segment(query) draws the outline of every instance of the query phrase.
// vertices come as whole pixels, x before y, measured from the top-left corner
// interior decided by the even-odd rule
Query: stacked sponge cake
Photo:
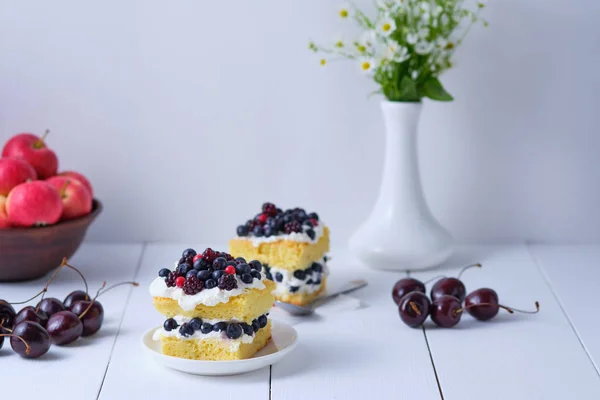
[[[264,347],[271,337],[271,325],[268,314],[274,299],[272,293],[275,288],[275,283],[266,278],[267,273],[260,262],[256,260],[248,262],[242,258],[234,259],[230,254],[214,251],[209,248],[199,255],[192,249],[185,250],[177,263],[175,270],[161,269],[158,277],[151,283],[150,290],[155,308],[167,318],[162,327],[155,332],[154,338],[161,341],[163,354],[184,358],[204,360],[231,360],[248,358]]]
[[[301,208],[290,209],[283,211],[271,203],[264,203],[261,212],[252,219],[237,227],[237,237],[230,241],[230,252],[236,256],[259,260],[265,267],[267,278],[276,282],[275,296],[278,300],[299,305],[303,305],[311,302],[325,290],[327,273],[326,263],[327,259],[326,254],[329,250],[329,229],[319,219],[318,213],[307,213]]]

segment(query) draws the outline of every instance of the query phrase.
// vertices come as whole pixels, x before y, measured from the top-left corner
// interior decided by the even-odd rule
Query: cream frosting
[[[313,228],[315,235],[314,239],[311,239],[306,232],[294,232],[289,234],[279,235],[273,235],[268,237],[244,236],[238,236],[237,239],[250,240],[254,247],[258,247],[261,243],[270,243],[282,240],[294,241],[296,242],[316,244],[322,236],[324,232],[324,225],[321,221],[317,226]]]

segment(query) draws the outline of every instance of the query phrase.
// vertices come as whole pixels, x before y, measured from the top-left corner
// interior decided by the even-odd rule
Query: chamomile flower
[[[375,62],[373,59],[369,58],[362,58],[359,65],[360,69],[363,73],[370,74],[375,68]]]
[[[336,49],[343,49],[345,46],[344,40],[342,35],[337,35],[334,40],[333,44]]]
[[[411,73],[411,77],[414,81],[415,80],[418,78],[419,74],[417,70],[413,70]]]
[[[420,55],[424,55],[428,54],[433,50],[434,46],[431,42],[424,41],[420,41],[416,43],[415,48],[415,52]]]
[[[406,42],[411,45],[415,45],[418,41],[418,34],[414,33],[408,33],[406,36]]]
[[[424,39],[428,37],[430,33],[430,32],[429,28],[425,28],[427,27],[419,29],[419,30],[417,34],[421,39]]]
[[[345,19],[349,18],[351,15],[351,7],[348,5],[344,5],[339,9],[338,14],[340,18]]]
[[[377,40],[375,31],[370,30],[364,32],[359,39],[358,43],[368,49],[373,48]]]
[[[320,65],[323,66],[325,66],[327,63],[326,59],[322,58],[320,61]]]
[[[393,18],[389,17],[385,17],[380,20],[377,25],[377,29],[378,33],[385,37],[389,37],[396,29],[396,24]]]
[[[409,58],[408,53],[408,49],[405,47],[392,40],[390,40],[386,49],[385,54],[385,58],[390,60],[396,62],[400,63],[405,61]]]

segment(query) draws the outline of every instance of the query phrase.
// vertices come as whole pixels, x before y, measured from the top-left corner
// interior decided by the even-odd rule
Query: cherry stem
[[[481,303],[475,304],[455,310],[453,313],[455,315],[462,312],[466,309],[467,309],[480,306],[493,306],[495,305],[505,310],[511,314],[515,312],[527,314],[535,314],[539,312],[539,302],[535,302],[536,309],[535,311],[531,311],[518,309],[498,304],[488,303]]]
[[[71,184],[71,180],[66,180],[65,183],[61,189],[60,193],[61,197],[61,198],[65,198],[65,195],[67,187]]]
[[[85,310],[79,316],[80,321],[89,311],[97,298],[100,294],[101,290],[106,286],[106,282],[103,282],[102,286],[99,288],[95,296],[91,301],[91,302]]]
[[[26,354],[28,355],[30,352],[30,347],[28,343],[20,336],[11,333],[9,334],[0,334],[0,337],[15,337],[22,341],[25,344],[26,348]]]
[[[41,302],[44,298],[46,292],[49,286],[56,276],[61,269],[66,265],[67,260],[68,259],[64,258],[59,266],[54,272],[46,284],[43,290],[43,294],[41,299],[36,308],[36,312],[38,312],[41,304]]]
[[[67,267],[73,270],[77,273],[78,273],[82,280],[83,280],[85,287],[86,296],[86,300],[90,298],[89,297],[88,292],[89,292],[88,288],[88,284],[84,276],[80,270],[71,265],[67,263],[67,259],[65,258],[64,257],[63,261]]]
[[[421,315],[421,313],[420,311],[414,302],[410,301],[412,302],[409,302],[409,304],[413,311],[419,316]]]
[[[446,276],[444,275],[440,275],[436,276],[422,283],[425,285],[429,284],[430,283],[435,280],[437,280],[441,278],[443,278]]]
[[[474,264],[468,265],[461,269],[461,270],[458,275],[457,279],[460,279],[462,275],[465,271],[474,267],[482,268],[482,264],[480,263],[476,263]]]
[[[32,300],[33,300],[41,295],[47,291],[47,288],[43,288],[39,293],[27,300],[19,302],[15,302],[9,303],[8,304],[14,305],[18,305],[27,303]]]
[[[46,138],[50,132],[47,128],[46,130],[42,136],[34,145],[35,148],[39,148],[43,145]]]
[[[116,284],[115,284],[107,288],[101,290],[101,293],[98,295],[101,295],[112,289],[122,285],[126,285],[129,284],[137,287],[138,285],[139,287],[139,283],[134,281],[125,281],[127,282],[123,282]]]

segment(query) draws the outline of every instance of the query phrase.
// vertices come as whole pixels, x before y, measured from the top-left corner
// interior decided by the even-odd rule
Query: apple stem
[[[27,303],[32,300],[33,300],[41,295],[47,291],[47,288],[43,288],[41,291],[34,296],[27,300],[19,302],[15,302],[7,303],[13,305],[18,305]]]
[[[128,284],[132,285],[136,287],[139,286],[139,283],[134,281],[125,281],[127,282],[123,282],[115,284],[107,288],[101,290],[100,296],[110,290],[119,286]]]
[[[30,352],[30,347],[28,343],[20,336],[11,333],[9,334],[0,334],[0,337],[15,337],[22,341],[25,344],[26,348],[26,354],[28,355]]]
[[[62,188],[60,192],[61,198],[65,198],[66,196],[66,191],[67,187],[71,184],[71,182],[70,180],[66,180],[65,183]]]
[[[468,265],[461,269],[461,270],[458,275],[457,279],[460,279],[463,273],[467,270],[471,268],[476,267],[481,268],[482,266],[482,264],[480,263],[476,263],[474,264]]]
[[[91,302],[87,308],[83,311],[79,317],[80,320],[88,313],[95,301],[100,294],[102,290],[106,285],[106,282],[103,282],[102,286],[99,288],[95,296],[91,301]]]
[[[413,311],[419,316],[421,315],[421,313],[420,311],[414,302],[410,301],[412,302],[409,302],[409,304]]]
[[[40,139],[34,144],[34,148],[42,148],[44,144],[46,138],[50,132],[47,128],[46,130]]]

